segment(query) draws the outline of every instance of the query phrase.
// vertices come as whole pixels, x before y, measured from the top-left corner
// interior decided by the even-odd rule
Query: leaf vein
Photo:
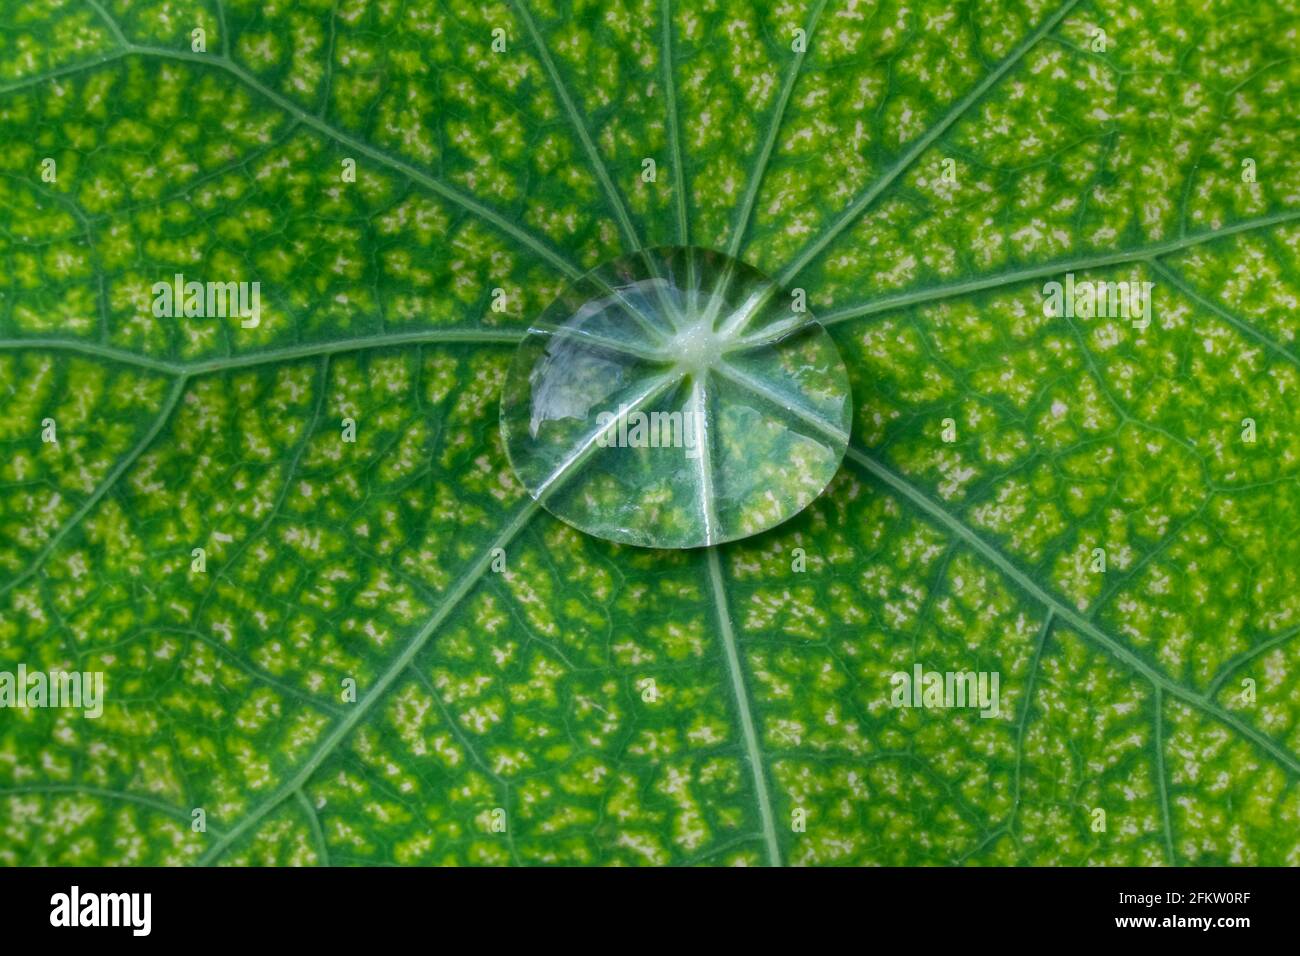
[[[1072,10],[1079,0],[1067,0],[1060,7],[1031,33],[968,93],[950,108],[939,121],[932,126],[892,165],[849,205],[841,215],[818,236],[811,240],[778,277],[777,284],[786,288],[806,265],[843,231],[850,226],[867,207],[904,172],[945,132],[977,102],[1048,33]]]
[[[751,711],[748,693],[726,599],[726,593],[717,546],[705,549],[711,591],[725,654],[727,669],[740,722],[747,760],[751,768],[753,784],[769,863],[774,866],[781,866],[780,848],[777,840],[762,752]]]
[[[1114,638],[1036,582],[1005,555],[927,494],[876,459],[851,445],[846,453],[847,457],[960,538],[1043,606],[1052,610],[1071,627],[1157,687],[1223,724],[1267,753],[1294,778],[1300,778],[1300,760],[1269,737],[1218,705],[1210,698],[1178,683],[1145,661],[1120,641]]]

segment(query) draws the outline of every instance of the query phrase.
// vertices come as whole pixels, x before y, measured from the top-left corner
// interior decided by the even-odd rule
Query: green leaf
[[[572,285],[541,315],[518,350],[502,395],[502,429],[511,464],[534,498],[571,525],[605,539],[651,547],[700,547],[747,537],[785,521],[816,498],[835,475],[845,452],[851,415],[847,371],[828,333],[795,309],[768,278],[741,263],[700,249],[651,249],[602,267]]]
[[[1300,298],[1299,18],[1280,5],[1225,2],[901,3],[460,2],[0,0],[0,592],[0,703],[8,673],[102,672],[104,713],[54,706],[0,709],[0,862],[95,864],[1296,864],[1300,804],[1300,361],[1294,303]],[[512,444],[511,363],[529,356],[548,308],[593,271],[653,249],[707,248],[805,299],[826,332],[774,317],[745,376],[852,434],[830,485],[834,462],[777,461],[791,410],[736,417],[711,477],[766,483],[725,535],[711,535],[698,505],[730,499],[716,484],[682,485],[682,509],[628,507],[662,473],[606,458],[572,512],[545,497]],[[154,309],[179,273],[185,282],[260,282],[257,312],[208,309]],[[1049,284],[1152,283],[1129,315],[1052,310]],[[999,679],[989,707],[922,705],[897,689],[919,673]],[[727,543],[659,551],[605,540],[620,521],[660,544]],[[794,330],[838,352],[847,374],[781,335]],[[696,342],[667,337],[668,366],[700,365]],[[568,433],[540,451],[564,459],[575,447]]]

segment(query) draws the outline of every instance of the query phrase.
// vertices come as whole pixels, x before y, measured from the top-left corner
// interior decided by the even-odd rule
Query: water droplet
[[[836,473],[845,451],[851,422],[850,389],[846,370],[830,335],[807,314],[793,312],[790,297],[756,269],[720,254],[694,248],[663,248],[611,261],[572,283],[538,318],[514,358],[503,394],[501,413],[504,442],[513,468],[530,493],[553,514],[581,530],[606,539],[648,547],[689,548],[744,538],[787,520],[817,497]]]

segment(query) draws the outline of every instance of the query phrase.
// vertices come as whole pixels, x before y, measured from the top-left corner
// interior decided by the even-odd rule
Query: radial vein
[[[264,84],[241,66],[223,54],[196,53],[186,50],[147,46],[129,42],[116,22],[96,0],[87,0],[112,33],[123,55],[132,53],[212,65],[229,73],[250,89],[277,106],[281,110],[325,136],[403,174],[412,181],[470,212],[516,240],[570,278],[577,278],[583,272],[533,234],[521,228],[502,214],[416,167],[336,128]]]
[[[301,808],[310,828],[317,847],[319,865],[329,866],[330,862],[327,842],[317,813],[304,791],[300,788],[294,791],[294,797]]]
[[[1156,687],[1209,715],[1268,753],[1294,777],[1300,777],[1300,760],[1261,732],[1218,705],[1210,698],[1177,683],[1142,659],[1122,643],[1104,632],[1070,605],[1053,595],[1027,575],[1005,555],[927,494],[871,456],[851,445],[846,456],[956,535],[1042,605],[1050,609],[1069,626],[1090,639]]]
[[[346,716],[336,724],[307,761],[269,797],[250,811],[234,826],[212,845],[199,861],[203,865],[211,864],[236,840],[304,786],[323,763],[382,698],[388,688],[402,673],[424,647],[442,623],[489,568],[495,548],[504,548],[523,528],[540,507],[535,500],[529,499],[501,532],[457,581],[425,623],[367,692],[356,702]]]
[[[802,269],[845,229],[935,141],[962,116],[1021,59],[1028,51],[1066,16],[1080,0],[1067,0],[1060,8],[1022,41],[1007,57],[910,147],[903,155],[854,200],[834,222],[802,250],[781,273],[777,280],[778,285],[786,288]]]
[[[0,788],[0,799],[22,796],[86,796],[132,803],[189,823],[194,818],[192,809],[173,806],[146,795],[88,785],[70,784],[34,784]],[[217,836],[222,832],[209,824],[206,831]]]
[[[723,361],[714,368],[717,374],[775,408],[783,411],[811,427],[823,436],[837,443],[847,443],[850,436],[833,422],[822,417],[816,412],[805,407],[798,399],[780,394],[760,380]]]
[[[1281,224],[1300,219],[1300,208],[1238,222],[1213,231],[1190,235],[1129,250],[1096,253],[945,285],[920,289],[841,308],[824,314],[820,319],[821,325],[830,326],[851,319],[976,292],[992,289],[1064,273],[1141,261],[1147,261],[1239,233]]]
[[[0,588],[0,597],[31,577],[64,538],[95,506],[113,486],[120,477],[144,452],[165,425],[183,395],[187,381],[186,376],[178,376],[152,424],[135,446],[119,460],[109,473],[77,510],[48,540],[45,545],[23,571]]]
[[[713,598],[730,678],[743,736],[747,759],[750,763],[762,830],[770,865],[781,866],[781,859],[761,750],[752,714],[736,642],[726,600],[726,595],[717,547],[705,548]]]
[[[685,180],[685,159],[681,141],[679,108],[675,86],[672,29],[671,0],[661,0],[661,59],[663,63],[668,135],[674,168],[674,188],[676,195],[676,206],[678,241],[683,246],[690,246],[689,214]],[[693,260],[688,258],[688,267],[693,269]]]
[[[1221,669],[1207,686],[1207,695],[1215,698],[1227,679],[1245,664],[1263,654],[1295,638],[1300,635],[1300,626],[1296,626],[1261,642],[1241,653],[1234,656],[1222,665]]]
[[[787,106],[800,73],[818,21],[824,9],[826,0],[817,0],[810,13],[805,28],[805,43],[803,49],[797,52],[787,72],[773,115],[768,123],[767,134],[750,176],[733,231],[728,253],[733,259],[738,253],[747,231],[759,188],[766,174],[777,138],[783,125]]]

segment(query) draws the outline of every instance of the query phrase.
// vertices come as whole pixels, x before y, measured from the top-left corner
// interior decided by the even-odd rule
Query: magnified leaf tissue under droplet
[[[531,494],[555,515],[584,531],[608,539],[650,547],[689,548],[742,538],[775,526],[803,509],[826,487],[840,465],[849,438],[851,403],[847,371],[830,336],[765,275],[721,254],[693,248],[663,248],[611,261],[573,283],[547,308],[518,350],[502,397],[502,427],[511,463]]]

